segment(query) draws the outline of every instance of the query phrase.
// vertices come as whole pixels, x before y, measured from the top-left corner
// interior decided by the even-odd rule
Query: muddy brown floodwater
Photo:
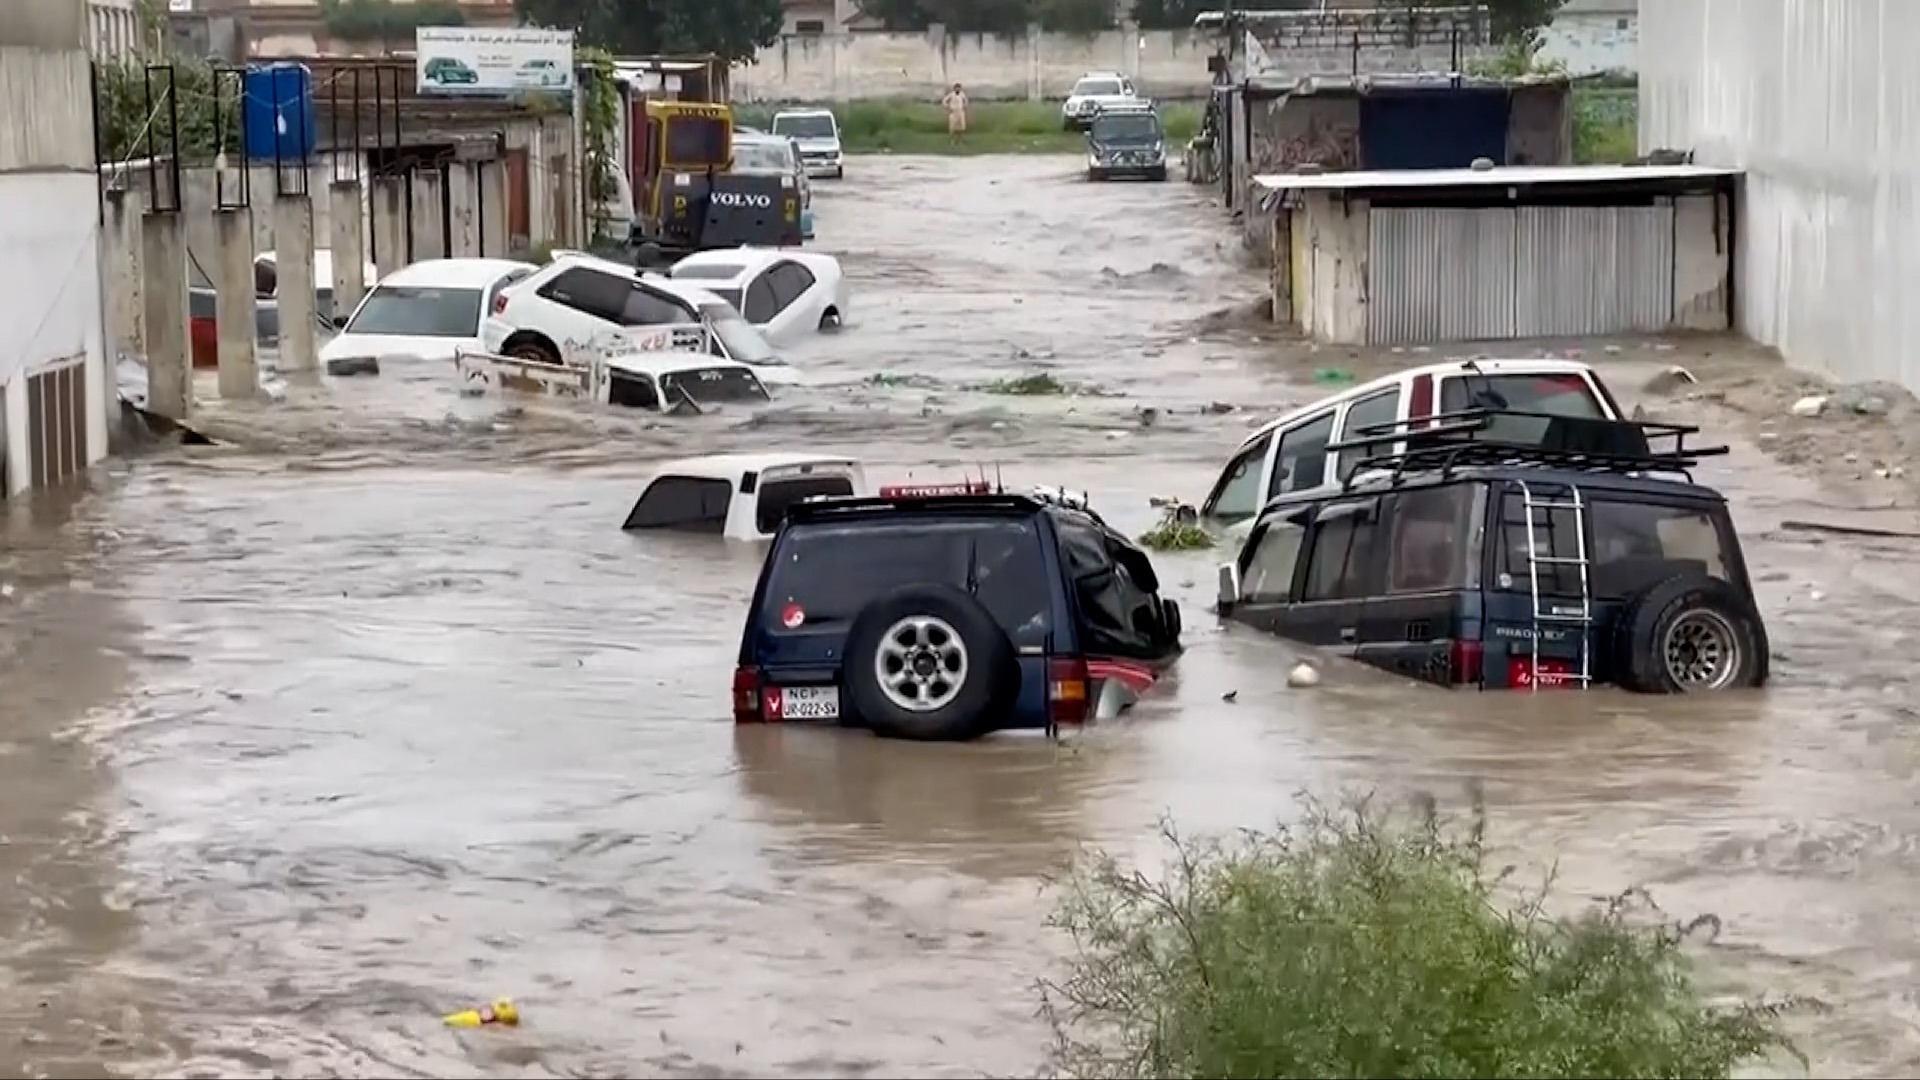
[[[1290,648],[1206,618],[1215,553],[1165,557],[1162,572],[1189,611],[1191,652],[1166,690],[1127,719],[1061,746],[1009,736],[970,746],[902,746],[839,730],[735,729],[726,717],[731,661],[759,552],[617,531],[652,462],[671,453],[808,444],[863,453],[877,477],[948,477],[982,464],[1013,482],[1082,486],[1129,531],[1150,523],[1150,495],[1199,496],[1251,421],[1312,395],[1315,367],[1368,370],[1420,357],[1308,349],[1233,318],[1260,291],[1218,211],[1187,185],[1081,185],[1071,159],[864,160],[818,192],[821,246],[841,254],[857,288],[852,326],[799,351],[815,381],[761,410],[668,421],[544,402],[459,398],[442,370],[290,387],[284,402],[208,411],[206,425],[237,444],[120,458],[85,490],[6,509],[0,606],[0,1075],[345,1076],[1023,1076],[1044,1067],[1033,985],[1058,955],[1043,880],[1086,842],[1149,857],[1160,814],[1202,833],[1286,817],[1295,793],[1361,786],[1451,800],[1482,784],[1498,841],[1533,874],[1556,862],[1565,904],[1643,884],[1667,912],[1725,919],[1711,971],[1730,990],[1811,995],[1832,1010],[1797,1026],[1821,1075],[1910,1074],[1920,1063],[1915,1003],[1920,842],[1911,661],[1920,597],[1905,542],[1805,535],[1783,522],[1900,502],[1908,496],[1773,463],[1774,418],[1737,408],[1774,369],[1727,341],[1631,342],[1587,350],[1628,397],[1659,364],[1696,364],[1703,386],[1648,407],[1711,419],[1738,442],[1706,475],[1733,493],[1779,657],[1768,693],[1719,699],[1443,694],[1335,663],[1317,691],[1285,690]],[[503,994],[522,1005],[522,1028],[454,1034],[437,1016]],[[1044,370],[1083,393],[1023,398],[988,393],[985,384]]]

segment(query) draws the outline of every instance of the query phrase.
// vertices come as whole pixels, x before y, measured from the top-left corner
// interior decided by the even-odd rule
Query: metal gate
[[[85,361],[77,361],[30,375],[24,382],[27,407],[27,486],[41,488],[53,487],[87,467],[87,425]]]
[[[1674,311],[1674,209],[1671,199],[1648,206],[1538,206],[1518,208],[1516,262],[1520,270],[1516,306],[1518,333],[1527,337],[1567,336],[1660,331],[1670,326]]]
[[[1515,335],[1515,213],[1510,208],[1381,207],[1370,210],[1367,315],[1368,341],[1374,345],[1511,338]]]

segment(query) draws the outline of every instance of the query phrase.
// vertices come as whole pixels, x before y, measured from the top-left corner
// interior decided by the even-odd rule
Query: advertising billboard
[[[569,93],[574,89],[573,53],[574,31],[515,28],[421,27],[416,30],[416,75],[418,92],[424,95],[462,95],[505,96],[537,91]]]

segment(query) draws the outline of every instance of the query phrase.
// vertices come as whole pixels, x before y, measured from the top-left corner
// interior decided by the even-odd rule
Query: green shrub
[[[1188,842],[1166,829],[1176,855],[1165,878],[1157,881],[1095,856],[1069,878],[1058,920],[1077,945],[1064,977],[1042,987],[1064,1074],[1078,1078],[1431,1077],[1726,1077],[1735,1065],[1785,1043],[1775,1032],[1770,1011],[1755,1007],[1718,1009],[1705,1004],[1679,948],[1683,930],[1632,925],[1619,903],[1573,921],[1547,918],[1537,897],[1509,912],[1483,868],[1480,814],[1463,830],[1429,813],[1416,822],[1372,814],[1363,802],[1332,812],[1310,802],[1301,824],[1227,845]]]
[[[1573,112],[1573,156],[1575,164],[1623,164],[1637,157],[1637,90],[1631,87],[1583,87],[1574,90],[1571,105]]]

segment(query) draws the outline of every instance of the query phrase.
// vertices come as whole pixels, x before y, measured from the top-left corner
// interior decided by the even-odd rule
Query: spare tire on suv
[[[855,718],[879,736],[922,741],[965,741],[985,735],[1014,705],[1021,689],[1021,672],[1012,642],[990,613],[965,590],[945,585],[915,585],[900,588],[865,605],[850,624],[842,667],[845,692]]]
[[[1724,581],[1699,573],[1682,573],[1659,582],[1629,601],[1620,619],[1615,660],[1617,682],[1625,689],[1646,693],[1690,693],[1762,686],[1768,675],[1767,642],[1758,616],[1742,593]]]

